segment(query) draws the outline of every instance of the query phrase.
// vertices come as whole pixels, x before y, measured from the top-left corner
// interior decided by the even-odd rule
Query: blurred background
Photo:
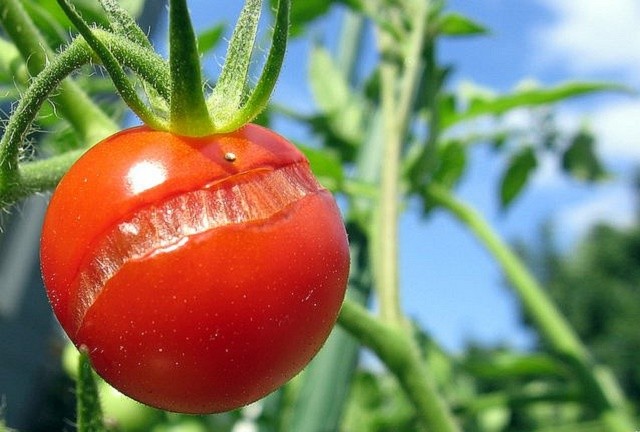
[[[640,100],[630,92],[611,92],[577,98],[535,110],[515,109],[498,118],[479,118],[450,133],[464,135],[471,131],[481,137],[497,129],[525,131],[517,140],[524,144],[545,134],[550,150],[537,148],[535,166],[527,175],[526,189],[506,205],[497,192],[515,158],[513,152],[502,151],[497,142],[472,147],[456,193],[480,211],[496,229],[516,247],[597,358],[613,370],[636,408],[640,405],[640,333],[640,233],[639,224]],[[616,82],[636,91],[640,86],[640,3],[634,0],[586,0],[579,2],[544,0],[490,0],[482,2],[450,0],[446,7],[481,24],[486,31],[476,37],[444,38],[437,48],[441,63],[454,67],[446,86],[459,95],[496,94],[540,86],[551,86],[571,80]],[[401,223],[401,283],[405,310],[448,355],[464,359],[499,358],[500,354],[531,353],[542,347],[492,258],[456,221],[437,212],[424,216],[417,202],[409,202]],[[9,426],[26,431],[73,430],[73,380],[62,369],[60,359],[66,343],[50,311],[40,279],[38,257],[39,231],[47,196],[35,196],[3,215],[0,243],[0,411]],[[291,41],[273,103],[309,117],[319,110],[308,75],[310,54],[318,44],[337,51],[341,25],[350,13],[341,2],[327,2],[325,9],[304,21],[304,27]],[[207,73],[214,78],[224,60],[226,42],[243,2],[189,2],[196,28],[204,33],[224,22],[223,39],[205,58]],[[150,34],[158,51],[166,55],[166,3],[153,0],[140,9],[140,23]],[[313,147],[322,144],[309,128],[276,110],[270,118],[273,128],[290,139]],[[247,410],[206,422],[210,429],[248,431],[256,414]],[[373,36],[367,29],[358,62],[358,75],[369,74],[377,61]],[[15,90],[11,80],[2,83],[3,116],[8,115]],[[572,164],[571,155],[554,153],[553,148],[576,144],[582,151],[579,164]],[[380,367],[370,355],[360,361],[366,371],[379,371]],[[130,126],[138,120],[126,114],[122,121]],[[368,378],[362,378],[361,388],[366,388]],[[261,47],[266,53],[269,39]]]

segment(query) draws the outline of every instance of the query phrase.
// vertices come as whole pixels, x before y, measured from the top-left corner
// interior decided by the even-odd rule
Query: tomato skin
[[[262,189],[260,174],[292,166],[309,171],[306,159],[296,148],[273,132],[255,125],[248,125],[232,134],[193,139],[142,128],[129,129],[96,145],[71,168],[54,193],[44,223],[41,248],[43,278],[56,316],[76,346],[86,345],[95,369],[104,379],[125,394],[147,404],[172,411],[202,413],[226,411],[249,403],[271,392],[299,372],[320,348],[335,322],[344,295],[349,267],[348,245],[340,213],[331,195],[323,188],[312,189],[283,208],[252,220],[228,223],[182,238],[179,242],[124,261],[94,297],[88,297],[81,279],[107,240],[116,234],[116,250],[125,250],[118,229],[141,213],[153,219],[160,204],[200,189],[232,191],[255,182]],[[139,181],[131,178],[133,167],[149,167]],[[236,160],[225,160],[224,155],[232,151]]]

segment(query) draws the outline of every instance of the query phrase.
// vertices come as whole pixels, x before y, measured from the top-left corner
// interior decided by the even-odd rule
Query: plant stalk
[[[79,43],[74,43],[44,70],[33,82],[28,88],[11,117],[0,141],[0,204],[4,205],[13,200],[13,196],[20,187],[20,178],[18,168],[21,146],[30,127],[42,105],[50,94],[69,73],[88,61],[90,56],[85,46]]]
[[[118,125],[110,118],[71,80],[65,80],[61,85],[60,92],[51,98],[56,105],[58,112],[69,121],[72,126],[79,134],[81,138],[80,142],[95,143],[118,130]],[[36,76],[53,58],[53,52],[48,46],[46,41],[37,29],[19,0],[1,0],[0,5],[0,23],[19,50],[31,75]]]
[[[401,308],[398,269],[399,256],[398,243],[399,200],[401,195],[400,182],[400,165],[402,149],[412,117],[415,96],[424,68],[422,56],[428,7],[428,2],[421,1],[414,4],[415,8],[411,14],[411,30],[407,43],[407,50],[400,64],[394,57],[397,49],[397,41],[384,29],[378,28],[378,42],[382,60],[380,68],[381,80],[381,98],[385,141],[381,169],[380,208],[376,216],[377,236],[377,244],[380,248],[380,253],[376,256],[377,280],[380,296],[380,312],[382,319],[389,322],[402,323],[404,319]]]
[[[445,401],[441,399],[435,383],[426,367],[415,344],[411,334],[392,324],[382,322],[368,313],[365,308],[347,300],[343,305],[339,318],[339,324],[357,338],[363,344],[372,350],[398,379],[401,386],[409,397],[415,407],[417,416],[429,430],[441,432],[456,432],[460,430],[449,410]]]
[[[398,238],[399,202],[399,168],[402,139],[400,135],[399,124],[395,116],[397,109],[395,90],[398,74],[398,69],[396,64],[381,64],[382,96],[382,108],[384,127],[384,141],[383,156],[381,165],[380,207],[376,218],[378,255],[375,265],[380,299],[380,312],[382,319],[388,322],[402,322],[402,317],[399,295],[398,259],[399,255],[397,242]]]

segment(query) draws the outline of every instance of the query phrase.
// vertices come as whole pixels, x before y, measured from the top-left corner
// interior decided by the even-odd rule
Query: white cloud
[[[557,226],[562,228],[563,235],[570,241],[582,237],[594,225],[601,222],[620,227],[627,227],[633,225],[635,213],[635,200],[631,191],[618,185],[610,187],[604,186],[600,188],[597,194],[591,196],[591,198],[580,203],[568,206],[560,210],[554,219]]]
[[[636,163],[640,163],[640,101],[635,100],[631,102],[613,104],[599,108],[594,114],[591,122],[597,137],[599,137],[601,144],[600,150],[603,156],[608,159],[626,159]]]
[[[554,17],[537,29],[534,37],[540,50],[537,55],[544,66],[561,65],[572,72],[587,73],[611,72],[623,73],[626,78],[637,80],[640,74],[640,3],[636,0],[591,0],[573,1],[539,0]]]
[[[561,108],[558,112],[557,120],[561,129],[568,131],[575,131],[582,124],[586,124],[595,135],[597,140],[596,152],[604,159],[605,163],[621,163],[635,165],[640,164],[640,100],[636,98],[600,104],[587,111],[579,108]]]
[[[640,87],[640,0],[588,0],[576,1],[536,0],[547,9],[552,17],[535,29],[533,36],[537,52],[532,54],[538,66],[548,70],[560,69],[592,79],[602,79],[617,82],[621,80],[634,87]],[[579,112],[564,107],[560,112],[561,124],[573,129],[583,121],[590,125],[598,138],[598,152],[609,162],[623,162],[640,163],[640,101],[636,98],[615,97],[585,111],[582,105]]]
[[[560,167],[558,159],[556,156],[547,153],[543,153],[539,155],[537,168],[532,179],[532,183],[534,187],[548,189],[555,188],[564,183],[565,176]]]

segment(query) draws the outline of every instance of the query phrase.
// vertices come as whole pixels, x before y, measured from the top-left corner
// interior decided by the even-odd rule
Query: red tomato
[[[142,127],[126,130],[109,138],[89,150],[62,179],[53,196],[45,218],[41,243],[42,273],[56,317],[76,346],[87,346],[94,368],[105,380],[130,397],[150,405],[172,411],[198,413],[226,411],[262,398],[298,373],[319,350],[335,322],[345,292],[349,263],[348,246],[344,226],[333,197],[314,179],[306,159],[294,146],[270,130],[250,124],[233,133],[199,138],[187,138]]]

